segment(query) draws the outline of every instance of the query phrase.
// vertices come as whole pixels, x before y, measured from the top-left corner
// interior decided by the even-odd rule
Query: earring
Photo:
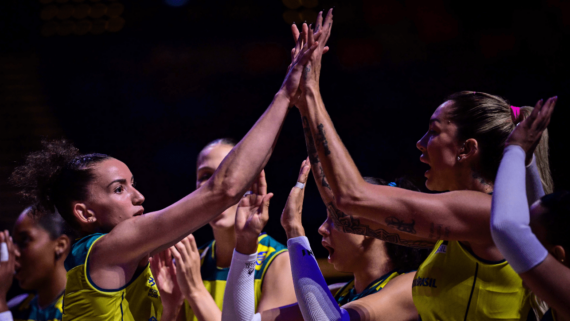
[[[461,159],[460,155],[459,157],[458,155],[457,160],[460,161]]]

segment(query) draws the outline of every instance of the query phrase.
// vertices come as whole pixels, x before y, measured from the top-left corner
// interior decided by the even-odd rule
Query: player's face
[[[458,144],[457,135],[457,126],[449,120],[449,112],[453,102],[447,101],[438,107],[431,117],[428,132],[417,142],[416,146],[422,153],[420,157],[420,161],[429,165],[431,167],[424,173],[427,179],[425,184],[429,190],[438,191],[444,191],[456,189],[459,173],[457,167]]]
[[[370,250],[368,239],[364,236],[341,232],[336,229],[327,209],[327,218],[318,230],[322,237],[322,244],[329,252],[328,262],[333,264],[334,268],[339,271],[353,273],[358,270],[358,266],[363,264],[363,260],[362,259],[367,251]]]
[[[42,285],[50,282],[50,278],[53,277],[56,266],[56,252],[57,242],[51,239],[48,232],[36,224],[32,218],[25,211],[18,219],[15,225],[13,233],[13,240],[17,247],[16,254],[16,272],[15,277],[19,282],[21,288],[25,290],[38,290]]]
[[[232,150],[233,146],[225,144],[218,144],[205,148],[199,155],[197,165],[197,173],[196,188],[199,188],[207,182],[208,180],[214,173],[228,153]],[[235,221],[235,216],[237,208],[237,203],[227,209],[211,221],[210,224],[214,229],[222,229],[233,228]]]
[[[95,217],[95,222],[97,229],[103,232],[108,232],[121,222],[144,213],[144,209],[142,205],[145,199],[143,195],[135,188],[133,175],[127,166],[122,162],[114,158],[110,158],[95,165],[92,170],[94,175],[94,179],[89,187],[89,197],[84,203],[89,211],[91,211]]]

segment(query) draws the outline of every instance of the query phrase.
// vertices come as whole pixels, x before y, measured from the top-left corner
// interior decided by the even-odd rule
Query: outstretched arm
[[[309,65],[311,69],[305,72],[301,86],[305,103],[298,104],[303,120],[304,127],[309,129],[316,148],[308,147],[315,173],[325,176],[327,180],[317,180],[318,185],[330,190],[334,196],[329,208],[335,209],[342,215],[349,213],[350,222],[365,219],[377,224],[361,224],[384,240],[410,246],[429,247],[439,239],[468,241],[488,245],[493,243],[488,227],[489,220],[491,197],[482,193],[470,191],[462,191],[439,194],[427,194],[386,186],[377,186],[365,182],[337,133],[325,108],[320,94],[318,82],[322,53],[317,49],[311,58]],[[324,25],[322,30],[325,34],[329,25]],[[317,160],[319,165],[313,165]]]
[[[553,257],[541,243],[530,228],[529,210],[527,206],[524,184],[525,178],[525,161],[533,152],[548,124],[557,99],[553,97],[543,104],[539,103],[528,118],[521,122],[509,137],[507,141],[504,155],[496,178],[491,221],[491,229],[493,237],[497,246],[514,270],[519,273],[525,284],[529,288],[560,315],[565,317],[570,316],[570,302],[569,298],[570,278],[569,269]]]
[[[228,207],[236,203],[250,185],[267,162],[271,154],[290,104],[290,100],[298,88],[303,68],[318,43],[307,43],[290,66],[285,80],[270,106],[253,127],[225,158],[209,181],[200,188],[176,203],[162,210],[124,221],[119,224],[108,234],[102,237],[94,246],[90,255],[90,275],[95,284],[105,289],[119,288],[130,280],[142,258],[152,252],[163,249],[177,242],[187,235],[205,224]]]

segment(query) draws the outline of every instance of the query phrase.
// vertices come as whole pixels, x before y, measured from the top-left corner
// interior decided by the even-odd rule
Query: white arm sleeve
[[[250,255],[245,255],[238,252],[234,249],[232,260],[225,289],[222,313],[222,321],[261,321],[260,313],[255,314],[255,295],[254,290],[255,268],[257,257],[257,252]]]
[[[541,179],[536,163],[536,158],[533,154],[532,162],[526,168],[526,191],[528,202],[529,207],[535,202],[545,195]]]
[[[13,317],[12,316],[11,311],[7,310],[9,311],[1,312],[0,313],[0,321],[13,321]]]
[[[289,239],[287,243],[288,247],[295,291],[299,307],[305,320],[309,321],[324,320],[322,321],[335,320],[350,320],[348,313],[344,309],[340,308],[329,290],[311,249],[308,239],[303,236]]]
[[[525,151],[518,145],[509,145],[505,149],[495,182],[491,213],[491,231],[494,242],[509,263],[517,273],[526,272],[540,263],[545,259],[548,253],[531,230],[528,204],[527,200],[525,182]]]

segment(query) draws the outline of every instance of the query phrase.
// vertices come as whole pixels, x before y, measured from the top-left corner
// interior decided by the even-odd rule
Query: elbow
[[[335,195],[333,199],[333,203],[336,208],[341,211],[346,213],[347,212],[352,212],[356,205],[357,201],[357,197],[348,193],[340,193],[340,195]]]
[[[209,187],[210,191],[214,194],[221,204],[225,204],[229,206],[233,205],[239,201],[243,194],[243,192],[237,188],[237,184],[232,183],[230,179],[225,178],[221,180],[210,180]]]

